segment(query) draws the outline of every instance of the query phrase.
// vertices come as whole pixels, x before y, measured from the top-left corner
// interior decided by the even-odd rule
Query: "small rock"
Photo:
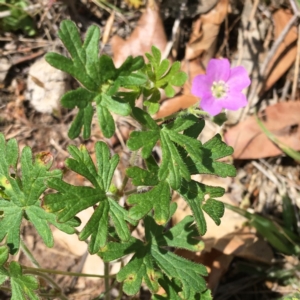
[[[44,58],[38,60],[29,68],[29,72],[27,82],[27,86],[26,99],[28,99],[36,111],[43,113],[51,113],[59,111],[59,102],[62,96],[70,89],[69,86],[70,76],[66,73],[54,68],[48,64]]]
[[[0,58],[0,84],[3,83],[6,77],[7,73],[11,66],[11,64],[7,58]]]

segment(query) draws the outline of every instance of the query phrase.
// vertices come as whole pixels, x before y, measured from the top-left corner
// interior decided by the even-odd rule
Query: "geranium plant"
[[[44,271],[38,268],[34,269],[23,266],[14,261],[8,262],[8,254],[16,255],[20,247],[29,251],[20,238],[20,229],[23,217],[31,222],[47,246],[53,247],[53,239],[49,223],[69,234],[74,234],[80,222],[76,214],[92,206],[94,211],[88,222],[78,234],[80,240],[88,242],[90,254],[98,255],[107,263],[133,253],[129,263],[115,275],[127,295],[136,295],[142,284],[146,284],[155,299],[211,299],[204,278],[207,274],[206,268],[175,254],[173,248],[180,248],[192,251],[202,251],[203,243],[198,237],[205,234],[207,229],[204,214],[208,215],[218,226],[224,213],[224,206],[220,199],[225,192],[223,188],[204,185],[192,179],[194,174],[209,174],[222,177],[235,176],[237,170],[231,165],[218,160],[232,154],[233,149],[225,144],[219,134],[203,144],[197,139],[204,127],[203,112],[194,107],[162,120],[152,118],[160,107],[161,89],[169,98],[175,95],[174,86],[183,86],[188,76],[181,71],[179,62],[170,65],[169,61],[161,58],[161,52],[152,46],[152,53],[146,53],[147,62],[141,57],[128,57],[120,68],[116,68],[111,58],[105,55],[99,56],[99,46],[100,32],[98,26],[90,26],[83,43],[73,21],[63,21],[59,31],[59,36],[70,54],[69,58],[56,53],[48,53],[46,59],[51,65],[70,74],[78,80],[80,87],[65,94],[60,101],[68,109],[77,108],[78,112],[69,129],[69,137],[73,139],[82,134],[85,139],[90,138],[92,118],[95,112],[104,137],[110,138],[115,132],[115,124],[112,113],[130,117],[140,124],[139,128],[131,133],[127,145],[134,155],[139,152],[145,163],[144,167],[132,165],[128,167],[121,187],[113,187],[112,179],[119,162],[119,155],[111,155],[109,148],[102,140],[95,143],[96,164],[84,146],[77,147],[70,145],[68,149],[70,156],[64,163],[70,170],[83,176],[90,182],[92,186],[75,186],[65,182],[61,170],[50,170],[53,158],[50,153],[40,153],[33,159],[29,146],[24,148],[19,159],[17,142],[13,139],[6,142],[4,136],[0,134],[0,241],[5,240],[5,245],[0,247],[0,284],[10,278],[12,299],[38,299],[44,297],[35,276],[42,276]],[[207,75],[202,75],[194,80],[192,92],[202,98],[201,107],[212,115],[219,113],[222,108],[235,109],[246,104],[246,98],[239,92],[250,83],[247,73],[240,67],[231,69],[228,60],[213,60],[208,64]],[[176,204],[171,201],[174,190],[186,201],[193,213],[168,230],[166,226],[176,210]],[[132,236],[132,231],[142,221],[146,230],[143,241]],[[158,142],[162,149],[162,159],[158,163],[153,156],[153,149]],[[143,98],[143,109],[136,106],[136,99]],[[53,292],[47,294],[47,298],[64,296]],[[126,184],[130,181],[137,188],[129,190]],[[125,197],[127,206],[120,205],[120,197]],[[156,294],[161,286],[166,295]]]

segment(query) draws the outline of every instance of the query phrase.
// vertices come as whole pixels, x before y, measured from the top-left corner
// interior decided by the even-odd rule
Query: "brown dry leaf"
[[[115,12],[113,11],[108,19],[106,23],[102,37],[102,49],[106,45],[109,39],[112,29],[115,18]]]
[[[189,42],[186,48],[186,59],[190,60],[196,58],[205,53],[205,58],[203,55],[203,62],[207,63],[210,58],[214,56],[218,33],[219,33],[220,26],[224,20],[227,14],[228,8],[228,0],[220,0],[216,6],[211,10],[207,13],[200,16],[193,25],[193,31]]]
[[[232,255],[250,260],[259,262],[267,264],[271,264],[273,258],[274,258],[272,250],[268,244],[264,239],[257,237],[256,233],[251,231],[250,227],[244,227],[241,229],[239,229],[234,232],[228,234],[219,239],[213,246],[213,248],[227,255]]]
[[[154,2],[148,1],[149,4],[139,20],[136,27],[130,36],[127,40],[125,40],[118,36],[114,36],[111,40],[111,44],[113,53],[113,57],[116,67],[119,67],[126,59],[130,55],[134,56],[143,55],[151,50],[151,46],[154,45],[162,51],[165,49],[167,43],[167,39],[162,22],[159,11],[159,7]]]
[[[266,135],[262,132],[253,115],[237,125],[231,128],[225,133],[225,139],[226,143],[234,148],[234,152],[233,157],[236,159],[256,159],[265,157],[276,156],[282,154],[282,151],[270,141]],[[300,101],[295,101],[293,102],[283,102],[267,107],[263,115],[260,116],[266,128],[278,138],[283,143],[295,150],[300,151],[300,121],[299,117],[300,113]]]
[[[263,91],[265,91],[272,87],[277,80],[288,70],[295,61],[297,53],[297,29],[294,25],[287,34],[281,44],[278,48],[270,62],[267,71],[267,79],[264,85]],[[289,10],[279,9],[273,13],[274,31],[274,39],[276,40],[292,17],[293,15]]]

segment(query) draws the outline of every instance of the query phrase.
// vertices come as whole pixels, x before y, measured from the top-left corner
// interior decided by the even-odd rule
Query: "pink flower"
[[[251,82],[246,70],[242,66],[238,66],[231,69],[228,59],[211,59],[208,64],[206,72],[206,75],[199,75],[194,78],[192,85],[192,94],[201,98],[200,107],[211,115],[214,116],[220,113],[223,108],[231,110],[236,110],[247,105],[246,95],[242,94],[242,90],[250,85]]]

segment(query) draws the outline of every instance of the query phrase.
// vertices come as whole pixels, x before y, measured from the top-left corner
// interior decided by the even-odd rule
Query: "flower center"
[[[215,81],[214,81],[211,87],[212,94],[215,98],[220,99],[226,97],[228,90],[228,85],[223,81],[221,80],[217,82]]]

